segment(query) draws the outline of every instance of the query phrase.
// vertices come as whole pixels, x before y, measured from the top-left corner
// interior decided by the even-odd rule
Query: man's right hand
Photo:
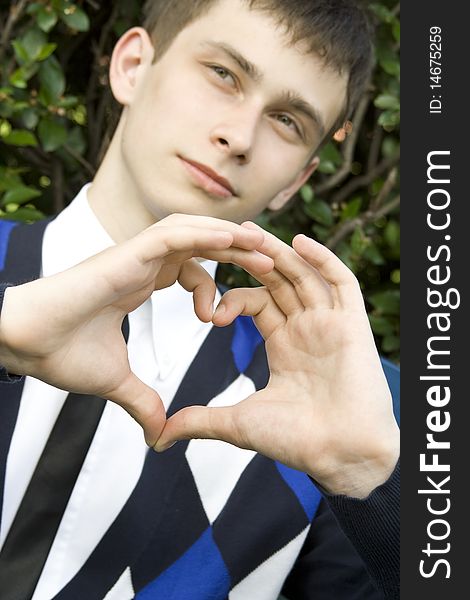
[[[212,317],[216,288],[212,279],[193,256],[238,264],[252,273],[265,274],[272,270],[274,261],[256,251],[264,242],[264,234],[226,221],[207,217],[171,215],[127,241],[108,249],[61,273],[6,289],[0,323],[0,361],[10,373],[33,376],[59,388],[80,393],[97,395],[120,404],[142,425],[147,444],[153,445],[159,437],[166,420],[165,411],[158,394],[134,375],[130,368],[126,346],[121,330],[123,318],[149,298],[153,291],[172,285],[177,280],[188,291],[193,293],[196,314],[202,321],[209,322]]]

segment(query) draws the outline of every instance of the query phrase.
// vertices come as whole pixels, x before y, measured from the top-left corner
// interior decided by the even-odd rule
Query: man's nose
[[[211,141],[220,151],[229,155],[237,159],[240,164],[246,164],[251,160],[260,118],[258,111],[254,108],[244,109],[238,107],[225,115],[213,129],[211,133]]]

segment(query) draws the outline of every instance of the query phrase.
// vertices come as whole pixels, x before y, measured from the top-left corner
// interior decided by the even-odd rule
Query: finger
[[[363,308],[364,302],[359,283],[357,279],[353,273],[333,252],[323,245],[304,235],[297,235],[293,241],[293,246],[298,253],[310,264],[315,267],[326,281],[330,284],[334,298],[339,305],[344,308]]]
[[[217,439],[241,446],[241,441],[234,426],[234,407],[211,407],[193,406],[184,408],[173,415],[167,420],[164,428],[157,442],[153,446],[156,451],[161,452],[172,446],[176,441],[184,439]]]
[[[214,300],[217,288],[213,279],[208,273],[196,260],[192,259],[183,263],[179,273],[178,280],[184,289],[193,294],[193,300],[195,312],[199,319],[204,322],[210,322],[212,317]]]
[[[133,373],[129,371],[129,374],[117,388],[103,395],[104,397],[122,406],[142,427],[144,431],[144,435],[147,445],[153,446],[155,442],[160,436],[166,420],[166,415],[164,407],[160,397],[157,392],[145,384]]]
[[[286,317],[274,301],[269,291],[263,287],[257,288],[239,288],[230,290],[224,294],[212,318],[213,323],[217,326],[225,326],[229,324],[239,315],[252,316],[257,327],[264,339],[268,339],[275,329],[284,325],[286,321]]]
[[[263,232],[259,230],[250,230],[235,223],[212,217],[193,215],[173,214],[160,221],[153,226],[154,228],[169,227],[191,227],[208,230],[229,232],[233,237],[233,243],[238,247],[246,249],[253,249],[257,248],[262,244],[264,236]]]
[[[254,250],[247,250],[231,247],[230,248],[221,250],[208,250],[204,251],[199,249],[194,251],[194,256],[216,261],[222,263],[231,263],[239,266],[253,274],[264,274],[270,272],[273,268],[273,263],[272,259]]]
[[[274,260],[275,269],[266,276],[256,278],[263,284],[268,287],[273,297],[281,310],[287,315],[289,315],[303,311],[305,307],[304,302],[295,284],[311,275],[312,270],[311,266],[306,269],[306,263],[297,254],[292,248],[268,232],[264,232],[266,237],[260,250]],[[303,262],[303,272],[302,276],[297,272],[294,277],[289,278],[285,273],[289,273],[293,271],[295,267],[288,268],[289,263],[298,264]],[[242,225],[246,227],[258,229],[262,231],[256,224],[249,222]],[[311,295],[309,298],[309,306],[312,302]],[[296,270],[300,271],[298,265]]]
[[[329,285],[314,266],[307,261],[293,248],[289,246],[272,234],[263,230],[257,225],[248,221],[242,225],[250,229],[255,228],[264,231],[265,239],[259,250],[273,258],[276,270],[286,279],[291,283],[302,306],[310,308],[321,307],[333,308],[333,299]]]
[[[152,227],[145,230],[130,241],[135,247],[136,256],[144,263],[165,257],[176,252],[193,252],[196,248],[204,250],[217,250],[227,248],[231,246],[233,242],[233,237],[230,232],[184,226],[179,227]]]
[[[303,311],[304,307],[292,283],[281,273],[277,269],[273,269],[272,271],[266,274],[249,273],[261,283],[268,288],[274,300],[280,309],[286,316]]]

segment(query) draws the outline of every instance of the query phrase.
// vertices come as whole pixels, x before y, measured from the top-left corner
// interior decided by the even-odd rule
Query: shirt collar
[[[73,201],[48,225],[44,239],[42,259],[42,276],[49,276],[69,268],[115,244],[114,242],[94,214],[88,202],[87,191],[91,184],[87,184],[80,191]]]

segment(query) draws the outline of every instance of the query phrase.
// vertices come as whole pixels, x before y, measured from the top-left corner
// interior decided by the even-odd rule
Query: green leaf
[[[13,109],[15,113],[17,113],[29,107],[29,103],[25,101],[21,100],[17,101],[16,100],[13,104]]]
[[[333,224],[333,216],[331,206],[324,201],[319,199],[314,199],[311,203],[305,205],[305,210],[306,214],[312,218],[316,222],[323,225],[330,226]]]
[[[54,56],[51,56],[41,63],[39,70],[39,78],[41,85],[41,93],[47,104],[54,104],[64,93],[66,84],[64,75],[61,67],[58,61]]]
[[[29,29],[22,39],[21,42],[31,61],[37,60],[37,56],[38,57],[43,47],[47,42],[47,40],[43,32],[35,27]]]
[[[35,222],[44,218],[45,216],[42,212],[31,206],[32,207],[26,206],[28,207],[21,207],[12,212],[8,214],[8,218],[12,219],[26,223],[30,223]]]
[[[384,138],[382,145],[382,152],[385,157],[389,158],[397,156],[399,149],[399,142],[393,135],[389,135]]]
[[[20,40],[13,40],[12,45],[14,49],[15,55],[17,62],[21,65],[28,62],[30,60],[29,55],[26,49]]]
[[[9,79],[10,83],[17,88],[22,89],[26,89],[28,80],[36,74],[39,68],[38,64],[34,63],[22,66],[13,72]]]
[[[354,198],[343,207],[341,213],[341,221],[349,220],[357,216],[359,212],[362,205],[362,198],[358,196]]]
[[[30,131],[18,129],[12,131],[7,136],[2,138],[4,142],[11,145],[23,147],[26,146],[37,146],[37,141],[34,135]]]
[[[379,94],[374,101],[374,105],[379,108],[384,109],[395,110],[399,110],[400,106],[400,103],[398,98],[390,94]]]
[[[37,2],[32,2],[30,3],[29,3],[27,8],[26,10],[27,14],[34,14],[38,12],[42,7],[43,6],[41,3]]]
[[[64,144],[67,138],[67,132],[66,128],[63,124],[51,119],[45,118],[40,121],[38,128],[38,132],[39,138],[43,147],[46,152],[52,152],[54,151]]]
[[[47,33],[54,27],[58,20],[58,16],[56,12],[50,7],[41,7],[37,13],[36,19],[37,23],[41,30]]]
[[[41,196],[43,194],[35,188],[23,185],[19,186],[10,190],[5,193],[2,199],[2,206],[6,206],[9,204],[15,204],[19,205],[25,203],[30,200],[37,197]]]
[[[362,228],[357,226],[351,237],[350,243],[351,249],[355,255],[361,256],[370,243],[370,239],[366,237]]]
[[[72,4],[72,5],[66,7],[63,12],[60,13],[60,18],[66,25],[72,29],[79,31],[89,31],[90,22],[87,14],[80,8],[76,5]]]
[[[388,74],[394,77],[399,77],[400,73],[400,69],[399,56],[397,52],[395,52],[388,46],[377,46],[377,55],[378,61],[383,70]]]
[[[21,67],[17,69],[9,76],[9,81],[13,86],[17,88],[24,89],[27,87],[27,82],[26,80],[24,71],[22,67]]]
[[[24,168],[16,169],[0,167],[0,191],[4,191],[18,187],[18,185],[22,185],[21,179],[19,175],[27,170]]]
[[[386,73],[394,77],[400,77],[400,64],[398,59],[384,59],[379,62],[381,66]]]
[[[28,129],[34,129],[39,121],[39,117],[37,112],[32,108],[26,108],[21,114],[21,118],[24,125]]]
[[[324,146],[320,153],[320,161],[331,161],[335,166],[339,166],[342,162],[342,156],[338,149],[336,145],[330,142]]]
[[[70,95],[60,99],[57,104],[58,107],[65,108],[71,108],[75,107],[78,103],[79,101],[79,97]]]
[[[377,310],[380,314],[385,315],[398,315],[400,306],[400,294],[398,290],[386,290],[388,291],[374,293],[368,297],[369,301]]]
[[[333,162],[328,160],[327,160],[320,162],[320,163],[318,167],[318,171],[325,174],[333,174],[336,172],[337,168]]]
[[[379,266],[385,264],[385,260],[382,255],[379,249],[375,243],[371,243],[365,250],[362,257],[370,262],[374,265]]]
[[[87,110],[84,104],[78,104],[71,112],[71,119],[76,123],[83,126],[86,125],[87,119]]]
[[[37,58],[37,61],[42,61],[49,57],[54,51],[57,47],[57,44],[53,43],[46,43],[42,48]]]
[[[300,195],[302,199],[306,204],[311,203],[314,197],[314,192],[312,187],[310,184],[306,184],[301,187],[300,191]]]
[[[319,172],[327,174],[331,174],[335,173],[342,162],[342,157],[336,145],[330,142],[320,151],[320,163],[318,169]]]
[[[390,111],[388,110],[381,113],[378,119],[378,124],[382,126],[386,131],[390,131],[394,129],[400,122],[400,113],[396,111]]]
[[[12,128],[11,123],[7,120],[3,120],[1,121],[0,122],[0,137],[3,138],[7,136],[11,133]]]

